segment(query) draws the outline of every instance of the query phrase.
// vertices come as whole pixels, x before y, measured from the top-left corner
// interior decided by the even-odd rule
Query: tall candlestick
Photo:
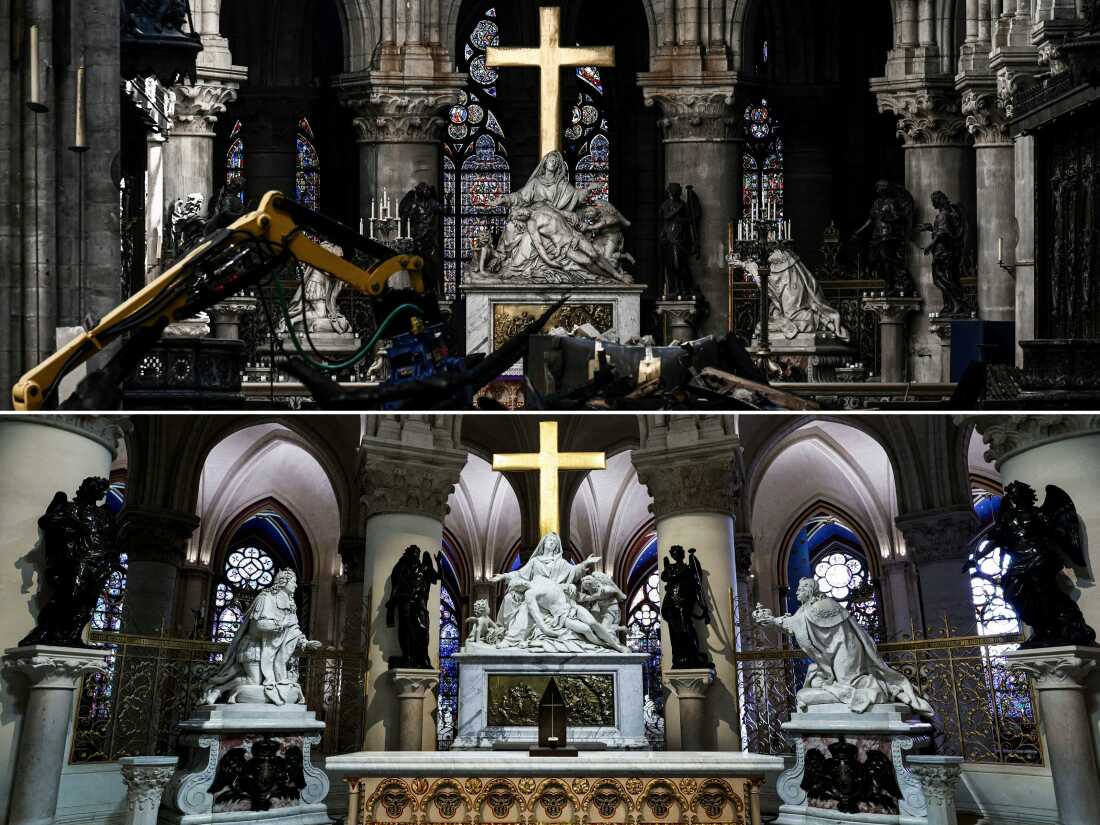
[[[372,197],[371,206],[371,221],[373,222],[376,218],[376,200]]]
[[[36,23],[29,27],[28,71],[29,77],[29,91],[26,103],[29,109],[38,113],[47,111],[48,107],[43,104],[41,97],[40,61],[39,42],[39,27]]]
[[[86,135],[86,107],[85,86],[86,70],[84,65],[80,65],[77,69],[76,74],[75,107],[75,140],[71,150],[75,152],[83,152],[88,150]]]
[[[364,232],[365,227],[364,220],[361,216],[359,223],[359,233],[361,236],[365,233]]]
[[[998,262],[1003,264],[1004,260],[1004,244],[1003,237],[998,237]]]

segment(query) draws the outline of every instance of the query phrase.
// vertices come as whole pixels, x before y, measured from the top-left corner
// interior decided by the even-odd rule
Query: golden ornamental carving
[[[691,778],[687,778],[680,781],[680,787],[683,793],[690,796],[695,794],[699,785],[696,780]]]
[[[419,777],[412,780],[410,787],[414,794],[421,795],[425,793],[428,789],[429,785],[428,781],[421,777]]]
[[[594,807],[603,819],[611,819],[625,802],[628,813],[634,809],[634,805],[621,783],[613,779],[600,779],[596,786],[585,798],[583,802],[583,809],[588,810]]]
[[[576,800],[561,780],[557,779],[548,779],[539,784],[536,797],[548,817],[552,819],[557,819],[561,817],[563,812],[568,805],[572,803],[575,811],[577,807]],[[533,804],[529,804],[528,809],[533,811]]]
[[[516,786],[520,791],[526,795],[532,794],[536,787],[536,781],[528,777],[518,779]]]
[[[493,349],[498,349],[510,338],[521,331],[549,308],[549,304],[493,304]],[[549,330],[559,326],[569,330],[584,324],[591,324],[600,332],[606,332],[614,327],[614,304],[592,303],[590,304],[570,304],[553,314],[544,329]]]
[[[625,785],[626,790],[632,795],[636,795],[640,794],[643,788],[643,784],[640,779],[633,777],[626,780]]]
[[[572,789],[576,794],[581,795],[587,794],[589,792],[591,785],[588,779],[584,778],[574,779],[572,785]]]
[[[467,793],[475,795],[481,792],[483,785],[482,780],[477,777],[466,779],[464,786]]]

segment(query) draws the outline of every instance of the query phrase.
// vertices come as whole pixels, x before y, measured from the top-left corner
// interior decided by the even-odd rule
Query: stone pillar
[[[241,113],[243,139],[247,148],[246,188],[247,200],[257,202],[269,191],[278,191],[293,196],[295,192],[296,151],[295,142],[298,121],[305,108],[308,94],[300,89],[266,89],[261,91],[249,86],[242,95],[238,108]]]
[[[910,756],[905,759],[905,764],[911,773],[917,777],[928,805],[927,816],[927,825],[957,825],[957,816],[955,800],[956,789],[961,775],[963,758],[950,756]]]
[[[145,213],[145,265],[144,270],[146,284],[159,276],[161,269],[162,248],[164,244],[166,211],[165,188],[164,149],[167,141],[164,135],[155,131],[149,131],[146,140],[147,159]]]
[[[135,757],[124,757],[119,760],[121,767],[121,774],[127,789],[128,813],[125,825],[156,825],[162,796],[166,786],[173,775],[179,757],[172,756],[137,756]]]
[[[206,614],[210,601],[211,581],[214,575],[208,566],[196,564],[184,564],[177,570],[178,583],[175,589],[178,596],[174,611],[170,632],[178,637],[193,638],[200,634],[199,638],[207,638],[211,617]]]
[[[207,205],[221,182],[215,183],[213,175],[216,167],[220,169],[222,165],[214,162],[215,128],[218,118],[237,97],[237,84],[201,79],[196,85],[178,85],[174,87],[176,103],[171,136],[164,150],[166,178],[165,200],[169,207],[177,200],[193,193],[201,193],[207,200]]]
[[[448,108],[456,103],[465,79],[459,75],[443,75],[442,79],[409,81],[409,85],[379,81],[369,73],[342,76],[335,85],[343,103],[356,114],[354,122],[359,154],[360,216],[369,219],[372,199],[381,198],[384,190],[396,201],[422,181],[435,185],[440,176],[439,157]]]
[[[433,555],[441,549],[443,520],[447,512],[447,500],[466,462],[466,452],[446,447],[433,447],[429,436],[423,447],[403,440],[399,433],[396,438],[365,437],[361,445],[359,474],[362,506],[366,517],[364,583],[364,605],[369,613],[364,623],[369,628],[367,690],[370,700],[367,707],[364,748],[368,750],[396,750],[400,744],[397,684],[387,674],[390,656],[400,654],[396,628],[386,627],[386,602],[389,597],[389,578],[393,567],[407,546],[414,544]],[[434,657],[438,652],[439,601],[437,588],[429,601],[432,631],[428,653]],[[424,720],[430,720],[435,703],[426,699],[423,703]],[[423,750],[433,750],[435,737],[424,735]]]
[[[886,609],[886,623],[887,641],[899,640],[902,635],[909,635],[914,629],[912,625],[915,617],[919,616],[919,606],[912,597],[913,563],[906,557],[896,557],[884,561],[882,567],[882,594]]]
[[[952,320],[938,317],[929,318],[929,329],[932,335],[939,343],[939,351],[934,357],[938,358],[943,381],[951,381],[951,368]]]
[[[908,357],[909,342],[907,317],[912,313],[920,311],[923,301],[919,298],[897,298],[868,295],[863,298],[863,309],[877,315],[879,329],[881,361],[879,380],[884,383],[900,383],[916,380],[912,374]]]
[[[128,555],[127,589],[124,614],[124,630],[129,633],[153,635],[171,631],[175,614],[176,592],[179,571],[185,561],[187,542],[200,521],[195,515],[133,503],[126,506],[121,514],[124,546]]]
[[[698,316],[698,306],[694,300],[658,300],[656,309],[663,338],[662,342],[667,345],[671,341],[687,342],[696,339],[696,323]]]
[[[906,176],[905,185],[916,201],[916,225],[931,223],[935,214],[930,202],[933,192],[942,191],[954,202],[961,203],[972,226],[974,221],[974,160],[959,99],[950,87],[951,79],[929,80],[923,87],[911,85],[922,81],[897,82],[890,80],[872,80],[872,90],[877,94],[879,111],[896,113],[899,121],[898,133],[905,145]],[[909,351],[909,380],[920,383],[934,383],[945,380],[940,368],[938,343],[930,331],[928,315],[922,314],[913,322]],[[922,253],[930,235],[916,233],[910,238],[908,264],[927,312],[935,312],[942,308],[942,293],[932,285],[931,257]]]
[[[708,434],[690,419],[675,420],[665,444],[650,444],[631,455],[640,480],[653,498],[651,509],[656,519],[660,557],[664,558],[672,544],[694,549],[705,574],[704,587],[710,614],[710,625],[697,624],[702,649],[708,653],[714,666],[716,684],[706,693],[705,717],[716,722],[699,747],[705,750],[739,750],[741,746],[736,696],[736,677],[733,655],[736,645],[732,598],[736,588],[734,515],[740,484],[738,456],[741,444],[736,436],[720,433]],[[680,714],[679,701],[670,696],[666,706],[666,733],[670,750],[680,745],[674,739]],[[662,623],[662,661],[672,663],[667,630]]]
[[[1005,115],[995,92],[995,81],[990,77],[988,86],[963,92],[962,108],[968,129],[974,138],[975,146],[977,224],[972,231],[977,243],[978,310],[980,319],[990,321],[1011,321],[1015,319],[1016,283],[1011,273],[1002,266],[999,251],[1003,247],[1007,254],[1016,248],[1014,149],[1007,132]]]
[[[107,651],[82,648],[67,648],[36,645],[6,649],[2,666],[25,677],[29,686],[18,747],[9,752],[17,755],[7,822],[11,825],[46,825],[54,821],[62,771],[66,762],[68,737],[73,717],[74,696],[85,674],[106,670]]]
[[[400,707],[399,715],[398,750],[405,751],[423,751],[424,729],[424,721],[426,716],[430,719],[430,713],[425,713],[426,700],[439,682],[438,672],[433,670],[400,668],[391,671]]]
[[[1037,693],[1042,731],[1045,736],[1060,825],[1093,825],[1100,821],[1100,772],[1097,767],[1094,737],[1095,724],[1090,719],[1086,703],[1085,682],[1100,659],[1100,648],[1064,647],[1016,651],[1005,654],[1010,670],[1026,674],[1033,679]]]
[[[639,75],[647,106],[659,105],[662,113],[660,120],[665,154],[664,184],[675,182],[693,186],[701,205],[701,257],[691,261],[694,278],[709,305],[710,312],[698,334],[724,335],[728,329],[728,271],[726,247],[729,223],[736,220],[739,212],[743,140],[739,137],[732,77],[718,73],[706,85],[686,86],[682,77],[670,79],[651,74]]]
[[[962,570],[970,552],[968,546],[978,528],[978,522],[971,506],[967,504],[942,509],[900,515],[894,520],[905,539],[909,556],[917,566],[924,626],[928,634],[943,634],[945,618],[950,624],[953,635],[974,635],[978,629],[969,577]]]
[[[707,749],[705,732],[708,721],[705,702],[708,691],[715,678],[713,671],[708,669],[688,670],[665,670],[661,676],[678,701],[680,728],[680,751],[702,751]]]
[[[42,574],[43,556],[37,522],[58,490],[72,497],[85,477],[108,477],[117,441],[117,418],[106,416],[48,415],[0,415],[0,466],[7,469],[0,477],[0,557],[6,560],[0,567],[0,649],[16,646],[35,626],[38,609],[36,578]],[[0,754],[16,754],[20,718],[15,712],[0,714]],[[0,706],[8,710],[26,706],[25,684],[18,679],[0,679]],[[0,758],[0,819],[8,809],[15,760]]]
[[[364,537],[357,535],[341,537],[338,549],[343,565],[343,599],[344,603],[343,626],[340,630],[340,646],[346,649],[361,650],[366,642],[364,636],[368,625],[364,618],[364,575],[366,546]]]

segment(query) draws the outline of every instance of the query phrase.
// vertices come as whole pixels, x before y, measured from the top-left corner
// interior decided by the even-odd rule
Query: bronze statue
[[[967,234],[967,223],[965,214],[959,205],[951,202],[945,193],[937,191],[932,194],[932,205],[938,211],[933,223],[923,224],[918,230],[932,233],[931,244],[924,249],[924,254],[931,254],[933,263],[932,272],[933,283],[943,294],[943,307],[939,316],[947,318],[969,318],[973,312],[964,294],[961,282],[961,272]]]
[[[228,180],[225,186],[218,190],[210,204],[207,220],[203,232],[207,235],[230,226],[247,213],[247,208],[243,198],[244,188],[243,180],[237,176]]]
[[[916,288],[906,264],[906,243],[910,235],[915,208],[914,198],[904,187],[881,180],[876,184],[877,197],[872,205],[868,220],[853,235],[857,241],[868,229],[872,229],[869,243],[870,263],[874,275],[886,283],[888,293],[894,297],[908,297],[914,295]]]
[[[1035,490],[1024,482],[1010,483],[1005,491],[997,518],[987,531],[979,537],[966,566],[974,576],[995,582],[995,577],[980,571],[979,562],[998,549],[1009,559],[999,580],[1005,599],[1021,621],[1032,628],[1032,636],[1020,646],[1027,649],[1073,645],[1095,645],[1096,632],[1086,623],[1079,607],[1060,585],[1060,579],[1067,560],[1078,567],[1086,566],[1077,514],[1073,502],[1065,491],[1054,485],[1047,485],[1045,499],[1041,507],[1037,506]]]
[[[665,584],[665,593],[661,608],[661,614],[668,626],[673,658],[673,669],[696,669],[711,667],[710,657],[701,650],[695,623],[699,619],[709,625],[710,617],[703,585],[701,566],[695,555],[695,547],[689,551],[690,560],[686,562],[683,546],[675,545],[670,548],[671,560],[666,556],[661,576]]]
[[[430,619],[427,604],[432,585],[441,580],[439,569],[441,555],[437,552],[435,565],[430,554],[425,552],[421,555],[420,548],[414,544],[407,548],[392,570],[390,579],[391,593],[386,605],[387,617],[387,627],[394,627],[396,618],[401,655],[389,657],[389,668],[404,668],[433,669],[428,652],[430,629]]]
[[[421,182],[404,196],[400,202],[398,211],[400,219],[409,221],[409,233],[412,238],[415,252],[424,259],[425,266],[422,272],[425,282],[425,288],[430,292],[436,292],[438,288],[438,276],[441,266],[439,250],[440,226],[440,216],[446,213],[446,208],[438,195],[436,188],[425,182]]]
[[[89,477],[82,482],[73,500],[69,501],[65,492],[57,492],[38,523],[43,533],[45,568],[42,578],[49,587],[49,598],[39,611],[36,628],[21,641],[20,645],[48,645],[70,647],[87,647],[81,636],[112,573],[122,569],[120,565],[121,547],[115,516],[104,506],[96,503],[105,498],[110,485],[106,478]]]
[[[686,199],[680,183],[669,183],[667,190],[667,196],[659,210],[660,229],[659,234],[660,251],[665,280],[664,285],[665,296],[692,296],[698,292],[690,269],[689,258],[693,255],[698,258],[700,254],[699,234],[700,206],[692,186],[687,186]]]

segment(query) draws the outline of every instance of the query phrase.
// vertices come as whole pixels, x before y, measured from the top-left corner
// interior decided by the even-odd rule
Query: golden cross
[[[491,67],[537,67],[540,71],[540,131],[541,157],[560,149],[562,137],[560,67],[615,66],[615,47],[562,48],[560,41],[561,32],[560,9],[556,7],[542,7],[540,11],[540,46],[536,48],[511,48],[491,47],[487,49],[487,64]]]
[[[553,421],[540,422],[540,451],[536,453],[512,454],[493,454],[493,469],[499,471],[538,470],[540,495],[539,532],[540,538],[550,532],[560,533],[559,504],[559,472],[567,470],[606,470],[606,457],[604,453],[588,452],[562,453],[558,452],[558,423]]]

